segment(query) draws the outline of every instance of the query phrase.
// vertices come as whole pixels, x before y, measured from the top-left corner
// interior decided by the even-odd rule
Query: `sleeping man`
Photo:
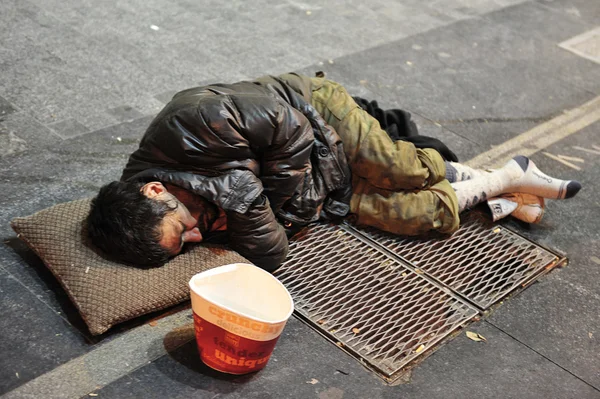
[[[372,226],[398,235],[418,235],[434,230],[451,235],[459,226],[459,213],[489,199],[510,193],[516,198],[523,194],[534,198],[561,199],[573,197],[582,187],[578,182],[552,178],[544,174],[526,157],[518,156],[490,174],[455,162],[454,154],[438,141],[414,140],[393,141],[376,118],[360,107],[340,84],[321,78],[311,78],[295,74],[268,76],[252,81],[192,88],[176,94],[150,124],[136,151],[131,155],[120,179],[103,187],[93,201],[88,220],[88,231],[93,243],[113,258],[142,267],[159,265],[180,252],[186,243],[202,242],[215,235],[225,236],[228,246],[262,268],[273,271],[284,261],[288,250],[288,236],[302,226],[321,220],[336,220],[352,215],[356,224]]]

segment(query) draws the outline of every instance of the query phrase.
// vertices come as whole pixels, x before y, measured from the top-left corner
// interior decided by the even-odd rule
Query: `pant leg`
[[[401,235],[418,235],[433,230],[437,230],[443,233],[452,233],[458,229],[460,221],[458,203],[454,191],[447,179],[435,184],[428,189],[416,191],[395,191],[382,189],[372,185],[365,179],[353,176],[353,193],[350,205],[351,210],[358,218],[356,224],[375,227],[382,230]]]
[[[393,190],[406,189],[411,190],[427,188],[443,180],[445,176],[445,162],[438,152],[432,149],[417,149],[412,143],[403,141],[393,142],[384,130],[380,126],[378,121],[361,108],[357,104],[340,84],[320,78],[312,78],[312,94],[311,103],[323,117],[337,132],[341,138],[346,152],[353,175],[361,177],[369,181],[372,185],[384,189]]]

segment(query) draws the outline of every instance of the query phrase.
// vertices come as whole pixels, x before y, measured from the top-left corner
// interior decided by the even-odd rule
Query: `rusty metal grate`
[[[370,228],[359,231],[408,263],[414,268],[422,271],[462,296],[483,310],[503,298],[513,290],[527,283],[544,271],[546,267],[553,266],[559,261],[559,257],[503,227],[491,223],[476,212],[469,212],[463,220],[460,229],[450,237],[431,239],[403,238]]]
[[[296,303],[296,313],[332,341],[389,381],[400,375],[400,371],[414,359],[434,346],[459,327],[468,323],[473,317],[518,288],[532,281],[544,272],[565,260],[503,227],[494,225],[477,212],[469,212],[463,220],[460,229],[450,237],[421,239],[400,237],[371,228],[361,229],[348,225],[319,225],[303,230],[290,243],[290,254],[282,266],[274,273],[290,291]]]
[[[327,337],[374,369],[389,378],[416,357],[434,345],[479,312],[449,292],[437,286],[393,257],[347,230],[337,226],[320,225],[307,230],[290,243],[290,255],[284,264],[275,274],[290,291],[296,304],[296,311]]]

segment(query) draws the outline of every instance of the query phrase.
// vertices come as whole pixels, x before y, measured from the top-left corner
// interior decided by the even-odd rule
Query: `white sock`
[[[474,169],[468,166],[459,163],[451,162],[446,161],[446,174],[445,178],[451,183],[469,180],[486,175],[489,172],[483,171],[485,170]]]
[[[451,183],[458,196],[460,211],[470,208],[487,199],[503,194],[520,192],[539,196],[544,198],[555,199],[572,198],[581,188],[581,184],[576,181],[560,180],[546,175],[539,170],[531,160],[523,156],[516,156],[503,167],[493,172],[467,181]]]

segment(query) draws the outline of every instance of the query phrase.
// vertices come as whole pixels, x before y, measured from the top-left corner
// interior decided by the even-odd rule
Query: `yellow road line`
[[[600,120],[600,95],[592,100],[551,120],[539,125],[528,131],[495,147],[488,151],[477,156],[465,163],[472,168],[496,168],[501,166],[513,157],[517,155],[522,155],[529,156],[567,137]]]

